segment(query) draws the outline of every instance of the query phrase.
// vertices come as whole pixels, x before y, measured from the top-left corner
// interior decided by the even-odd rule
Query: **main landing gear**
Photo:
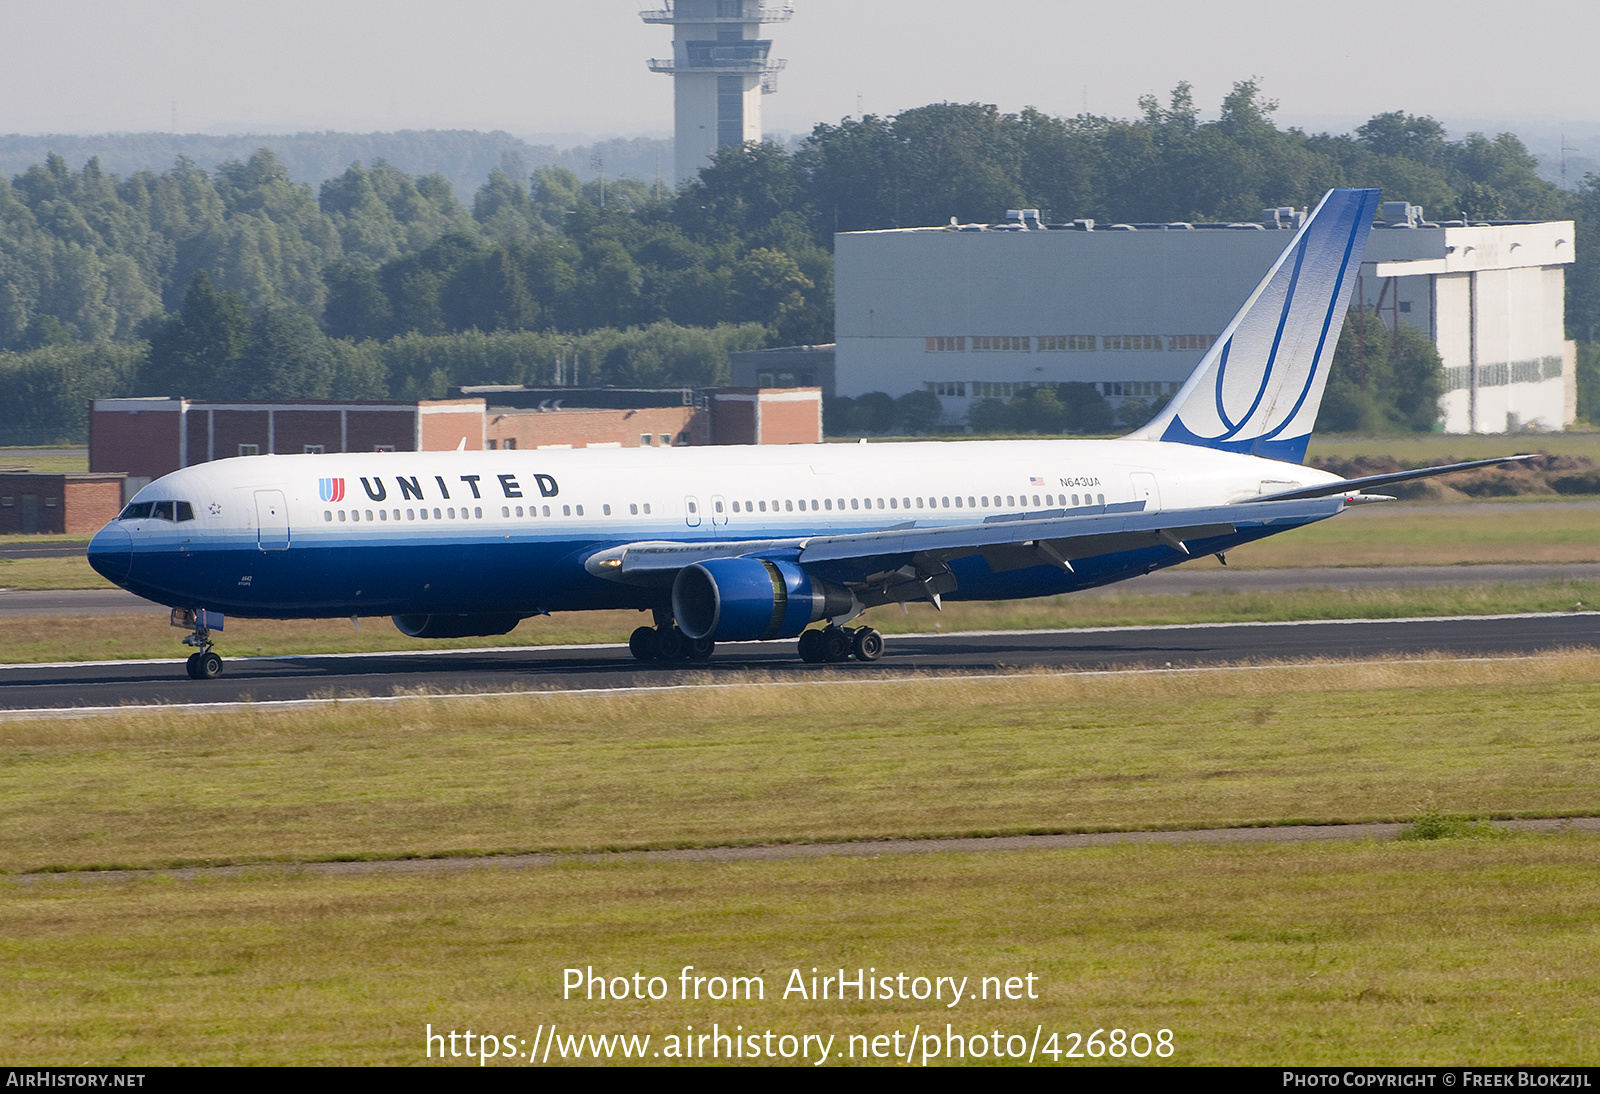
[[[639,627],[630,635],[629,650],[637,660],[673,662],[708,660],[714,652],[715,644],[711,638],[691,639],[669,620],[652,627]]]
[[[845,628],[830,624],[824,628],[804,631],[800,636],[798,649],[801,658],[808,663],[839,663],[853,658],[863,662],[877,661],[883,655],[884,643],[882,635],[871,627]],[[629,650],[637,660],[645,662],[692,662],[709,660],[716,646],[712,639],[689,639],[668,616],[660,612],[655,626],[640,626],[629,638]]]
[[[172,609],[171,620],[172,626],[189,628],[192,632],[182,639],[182,644],[198,648],[186,661],[187,674],[194,680],[215,679],[222,675],[223,665],[221,657],[213,652],[211,634],[213,622],[217,630],[222,628],[222,620],[220,615],[201,609]]]
[[[881,634],[870,627],[846,628],[830,625],[824,628],[802,632],[799,641],[799,655],[807,663],[832,663],[843,662],[853,656],[863,662],[877,661],[883,654],[884,644]]]

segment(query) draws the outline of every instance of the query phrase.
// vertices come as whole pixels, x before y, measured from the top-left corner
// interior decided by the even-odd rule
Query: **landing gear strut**
[[[853,656],[863,662],[877,661],[882,655],[884,647],[882,635],[870,627],[849,629],[830,625],[824,629],[804,631],[799,640],[799,655],[807,663],[834,663],[843,662]]]
[[[204,609],[172,609],[170,622],[173,626],[187,628],[192,632],[182,639],[182,644],[198,648],[186,661],[186,669],[189,676],[197,680],[218,678],[223,670],[223,659],[212,650],[211,628],[222,629],[222,618],[220,614],[209,612]]]

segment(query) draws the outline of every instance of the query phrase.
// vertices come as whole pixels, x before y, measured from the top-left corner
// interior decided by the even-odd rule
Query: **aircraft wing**
[[[1407,471],[1359,478],[1263,496],[1255,503],[1307,499],[1356,492],[1444,474],[1514,462],[1528,461],[1539,458],[1536,453],[1415,469]]]
[[[1049,564],[1071,572],[1081,560],[1162,545],[1187,555],[1190,543],[1261,529],[1265,534],[1325,519],[1341,511],[1347,499],[1342,497],[1259,501],[1198,509],[1144,511],[1142,501],[1078,516],[1062,510],[993,519],[968,525],[921,527],[910,524],[876,531],[786,539],[710,542],[646,541],[603,549],[589,556],[584,565],[593,575],[630,584],[669,586],[683,568],[715,558],[754,557],[788,560],[819,577],[850,588],[865,605],[934,598],[957,588],[948,563],[980,554],[995,573]]]

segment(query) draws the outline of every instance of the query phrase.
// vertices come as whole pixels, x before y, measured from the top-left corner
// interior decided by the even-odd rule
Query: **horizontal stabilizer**
[[[1515,456],[1467,462],[1359,478],[1260,497],[1255,501],[1284,501],[1316,498],[1376,488],[1456,472],[1539,458],[1535,453]]]

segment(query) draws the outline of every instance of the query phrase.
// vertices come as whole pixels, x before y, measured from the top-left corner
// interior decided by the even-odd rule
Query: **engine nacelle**
[[[798,636],[811,622],[850,613],[856,606],[855,598],[847,589],[811,576],[793,563],[755,558],[739,557],[714,559],[680,570],[672,589],[672,607],[679,630],[692,639],[710,638],[716,641],[765,640]]]
[[[392,621],[399,631],[409,637],[431,639],[498,636],[508,633],[520,623],[522,616],[510,614],[464,615],[415,614],[393,616]]]

